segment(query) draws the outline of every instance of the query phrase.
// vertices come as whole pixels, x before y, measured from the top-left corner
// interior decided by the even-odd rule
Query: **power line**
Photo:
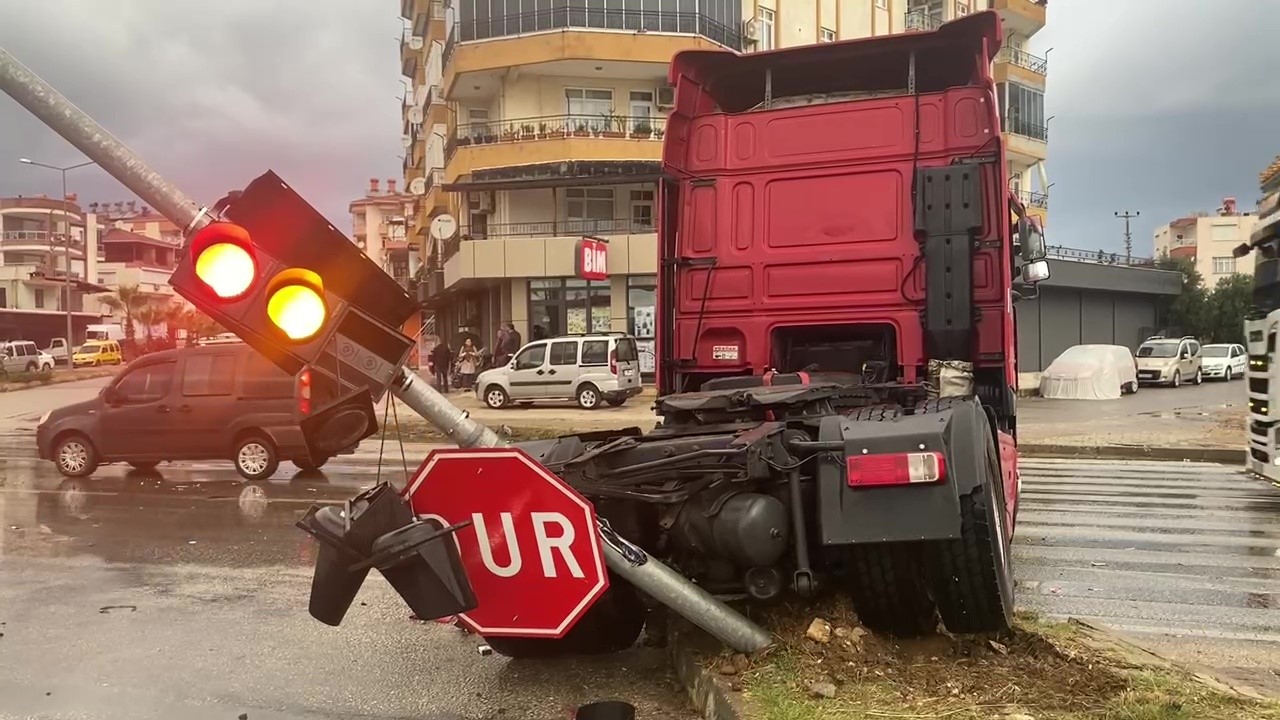
[[[1117,211],[1114,213],[1115,217],[1124,219],[1125,223],[1125,245],[1127,261],[1131,262],[1132,256],[1132,242],[1130,220],[1140,216],[1140,211],[1131,212],[1127,210],[1123,212]]]

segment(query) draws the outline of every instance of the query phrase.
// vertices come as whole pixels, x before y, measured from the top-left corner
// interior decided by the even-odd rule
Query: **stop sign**
[[[463,562],[479,605],[459,618],[476,633],[491,636],[561,638],[609,586],[593,505],[519,448],[488,449],[439,449],[431,452],[410,481],[406,494],[416,514],[450,525],[470,520],[474,524],[454,534]]]

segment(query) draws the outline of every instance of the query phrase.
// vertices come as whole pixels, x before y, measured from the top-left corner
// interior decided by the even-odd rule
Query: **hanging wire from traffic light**
[[[290,340],[300,342],[311,339],[323,329],[328,317],[328,308],[324,298],[323,281],[317,273],[301,268],[291,268],[280,272],[271,280],[267,287],[266,313],[272,324]]]
[[[216,222],[204,227],[192,237],[189,247],[195,275],[200,282],[219,299],[226,301],[238,299],[247,294],[257,276],[257,262],[248,231],[235,223]]]

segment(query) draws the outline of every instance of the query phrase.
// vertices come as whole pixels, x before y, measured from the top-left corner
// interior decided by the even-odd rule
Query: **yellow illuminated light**
[[[256,274],[254,259],[245,248],[233,243],[219,242],[211,245],[203,250],[195,260],[195,272],[198,278],[207,285],[221,298],[233,298],[243,294],[251,285]]]
[[[323,299],[314,288],[301,284],[285,284],[270,296],[267,306],[267,316],[290,340],[305,340],[315,335],[324,325],[327,315],[327,309]]]

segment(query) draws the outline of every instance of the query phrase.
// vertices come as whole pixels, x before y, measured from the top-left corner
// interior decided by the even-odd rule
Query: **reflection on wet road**
[[[50,463],[25,458],[0,461],[0,718],[235,718],[245,713],[251,718],[564,718],[580,703],[611,697],[628,699],[648,718],[692,717],[661,650],[638,648],[615,657],[557,662],[516,662],[477,653],[478,639],[450,626],[413,621],[407,608],[376,573],[371,575],[342,627],[330,628],[310,618],[306,609],[315,544],[292,524],[312,502],[341,502],[375,481],[375,466],[350,460],[317,473],[263,483],[242,483],[226,463],[162,468],[162,475],[109,466],[87,480],[69,480],[57,475]],[[0,456],[19,456],[21,448],[0,447]]]
[[[1235,680],[1280,694],[1280,519],[1280,490],[1233,467],[1194,463],[1088,461],[1039,459],[1023,461],[1024,488],[1015,543],[1021,605],[1054,616],[1088,619],[1137,636],[1145,644],[1182,660],[1211,667]]]

